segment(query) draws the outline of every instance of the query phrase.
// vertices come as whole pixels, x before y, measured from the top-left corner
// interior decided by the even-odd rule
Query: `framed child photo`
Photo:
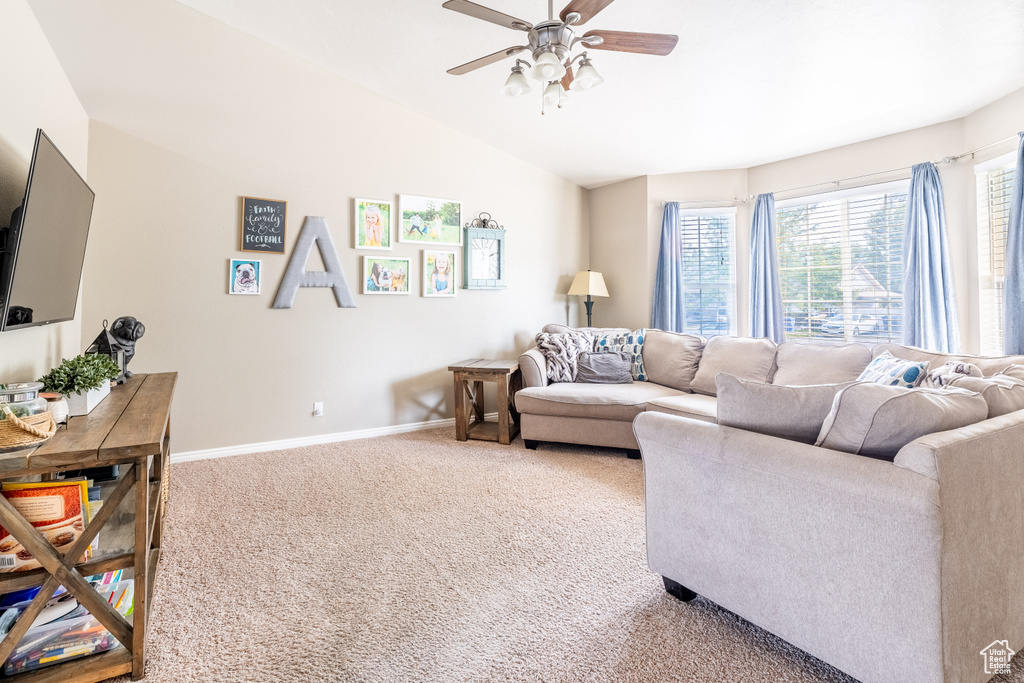
[[[399,195],[399,219],[398,223],[399,241],[458,246],[462,245],[461,213],[463,205],[458,201],[409,195]]]
[[[244,295],[259,295],[261,284],[261,261],[248,259],[230,259],[228,293]]]
[[[423,250],[423,297],[454,297],[456,293],[456,251]]]
[[[392,237],[391,220],[393,203],[389,201],[355,198],[354,203],[354,217],[355,249],[381,249],[388,250],[392,248]]]
[[[363,294],[410,294],[410,270],[411,258],[380,258],[372,256],[363,256]]]

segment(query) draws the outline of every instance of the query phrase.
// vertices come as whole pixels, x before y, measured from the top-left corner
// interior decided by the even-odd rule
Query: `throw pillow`
[[[716,336],[710,338],[705,346],[697,371],[690,386],[693,392],[712,396],[716,395],[716,377],[719,372],[725,372],[741,378],[761,382],[768,382],[774,367],[776,352],[776,344],[768,338],[757,338],[722,336]]]
[[[983,376],[981,369],[970,363],[959,361],[948,361],[943,365],[929,371],[920,382],[919,386],[926,388],[940,388],[947,385],[960,378],[966,377],[979,378]]]
[[[578,368],[575,382],[580,383],[622,384],[634,382],[631,372],[632,360],[632,354],[628,352],[585,352],[580,354],[577,361]]]
[[[631,372],[633,379],[639,381],[648,381],[646,369],[644,365],[642,352],[647,328],[642,328],[623,334],[616,332],[595,337],[593,343],[593,352],[617,352],[626,351],[632,355]]]
[[[728,426],[810,444],[815,442],[830,411],[836,394],[850,383],[814,385],[788,386],[745,380],[726,373],[719,373],[716,378],[717,392],[717,421],[719,425]]]
[[[870,456],[891,461],[904,445],[924,435],[958,428],[987,419],[988,406],[980,394],[959,389],[915,389],[860,381],[842,389],[837,395],[830,411],[822,426],[816,445],[835,450]]]
[[[577,371],[577,359],[580,353],[591,350],[593,343],[593,337],[586,332],[548,333],[542,333],[536,335],[535,340],[537,347],[545,357],[546,362],[548,379],[553,382],[575,382]]]
[[[928,361],[913,361],[900,359],[885,351],[871,361],[858,378],[858,381],[909,388],[915,387],[923,379],[928,367]]]
[[[1020,381],[1024,381],[1024,365],[1010,365],[994,376],[1006,376]]]
[[[705,343],[705,339],[696,335],[674,333],[650,329],[645,337],[642,354],[649,381],[685,392],[691,392],[690,386],[698,367]]]
[[[789,385],[814,385],[849,382],[857,379],[871,361],[871,351],[867,346],[857,343],[837,344],[794,342],[789,341],[779,344],[776,359],[777,369],[772,380],[772,384]]]
[[[988,419],[1019,410],[1024,409],[1024,382],[1005,375],[996,375],[989,378],[972,377],[961,376],[949,382],[949,387],[980,393],[988,406]]]

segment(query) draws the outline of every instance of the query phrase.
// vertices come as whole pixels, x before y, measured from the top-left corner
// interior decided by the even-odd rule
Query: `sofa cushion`
[[[849,382],[857,379],[870,362],[872,358],[871,350],[866,346],[858,343],[836,344],[828,344],[793,342],[784,342],[778,346],[776,358],[777,369],[772,380],[772,384],[785,385],[819,385]]]
[[[959,428],[986,419],[988,414],[988,405],[980,394],[959,389],[916,389],[865,382],[858,382],[843,389],[837,394],[832,407],[822,427],[816,445],[835,450],[866,455],[891,461],[904,445],[926,434]]]
[[[655,399],[648,402],[647,412],[659,412],[714,423],[716,422],[717,406],[717,400],[715,396],[688,393],[670,397]]]
[[[649,382],[638,382],[629,384],[589,384],[561,383],[523,389],[515,394],[516,409],[522,413],[556,416],[596,418],[631,421],[634,417],[645,410],[646,403],[652,400],[681,394],[676,390]]]
[[[718,424],[811,444],[815,442],[830,411],[836,394],[850,383],[791,386],[750,381],[725,373],[717,375],[717,412]]]
[[[872,347],[872,352],[875,357],[887,351],[898,358],[920,361],[928,361],[931,367],[938,367],[949,361],[959,361],[971,363],[979,367],[986,377],[1000,372],[1013,364],[1024,365],[1024,356],[1018,355],[985,357],[987,356],[955,355],[945,354],[927,351],[919,348],[890,343],[881,343]]]
[[[634,380],[641,381],[648,381],[643,359],[643,348],[647,330],[643,328],[621,334],[617,332],[595,336],[593,342],[593,352],[629,352],[632,356],[631,373]]]
[[[629,352],[622,352],[585,352],[580,354],[577,360],[577,370],[576,383],[614,384],[633,383],[631,372],[632,356]]]
[[[742,337],[716,336],[708,340],[700,360],[698,369],[691,384],[691,388],[694,392],[712,396],[716,394],[716,377],[719,372],[725,372],[744,379],[764,382],[768,382],[775,365],[776,345],[771,339]]]
[[[547,375],[548,379],[554,382],[575,382],[577,371],[577,359],[580,353],[592,351],[593,337],[588,333],[575,332],[561,333],[542,333],[536,335],[535,340],[536,346],[545,357]]]
[[[680,391],[689,392],[691,383],[697,371],[706,340],[699,336],[661,331],[652,329],[647,332],[643,347],[643,360],[649,381],[671,387]]]
[[[947,386],[980,393],[985,400],[988,407],[988,419],[993,417],[1024,409],[1024,382],[1005,375],[996,375],[989,378],[961,377],[949,382]]]
[[[924,377],[928,369],[928,361],[915,361],[897,358],[888,352],[884,352],[872,360],[860,375],[858,381],[874,383],[882,385],[910,388],[917,386]]]
[[[1006,376],[1020,381],[1024,381],[1024,365],[1011,365],[999,372],[997,376]]]

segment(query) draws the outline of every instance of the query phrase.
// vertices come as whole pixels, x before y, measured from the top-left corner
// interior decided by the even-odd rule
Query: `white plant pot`
[[[110,387],[109,382],[105,382],[100,388],[91,390],[82,394],[70,393],[66,395],[69,413],[70,416],[81,416],[86,415],[104,399],[110,394]]]

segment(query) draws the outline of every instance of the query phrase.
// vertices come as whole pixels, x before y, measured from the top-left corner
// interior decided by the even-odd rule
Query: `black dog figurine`
[[[128,363],[135,356],[135,342],[145,334],[145,326],[134,317],[130,316],[123,316],[116,319],[113,324],[110,331],[114,339],[125,348],[125,378],[129,378],[133,375],[127,368]]]

